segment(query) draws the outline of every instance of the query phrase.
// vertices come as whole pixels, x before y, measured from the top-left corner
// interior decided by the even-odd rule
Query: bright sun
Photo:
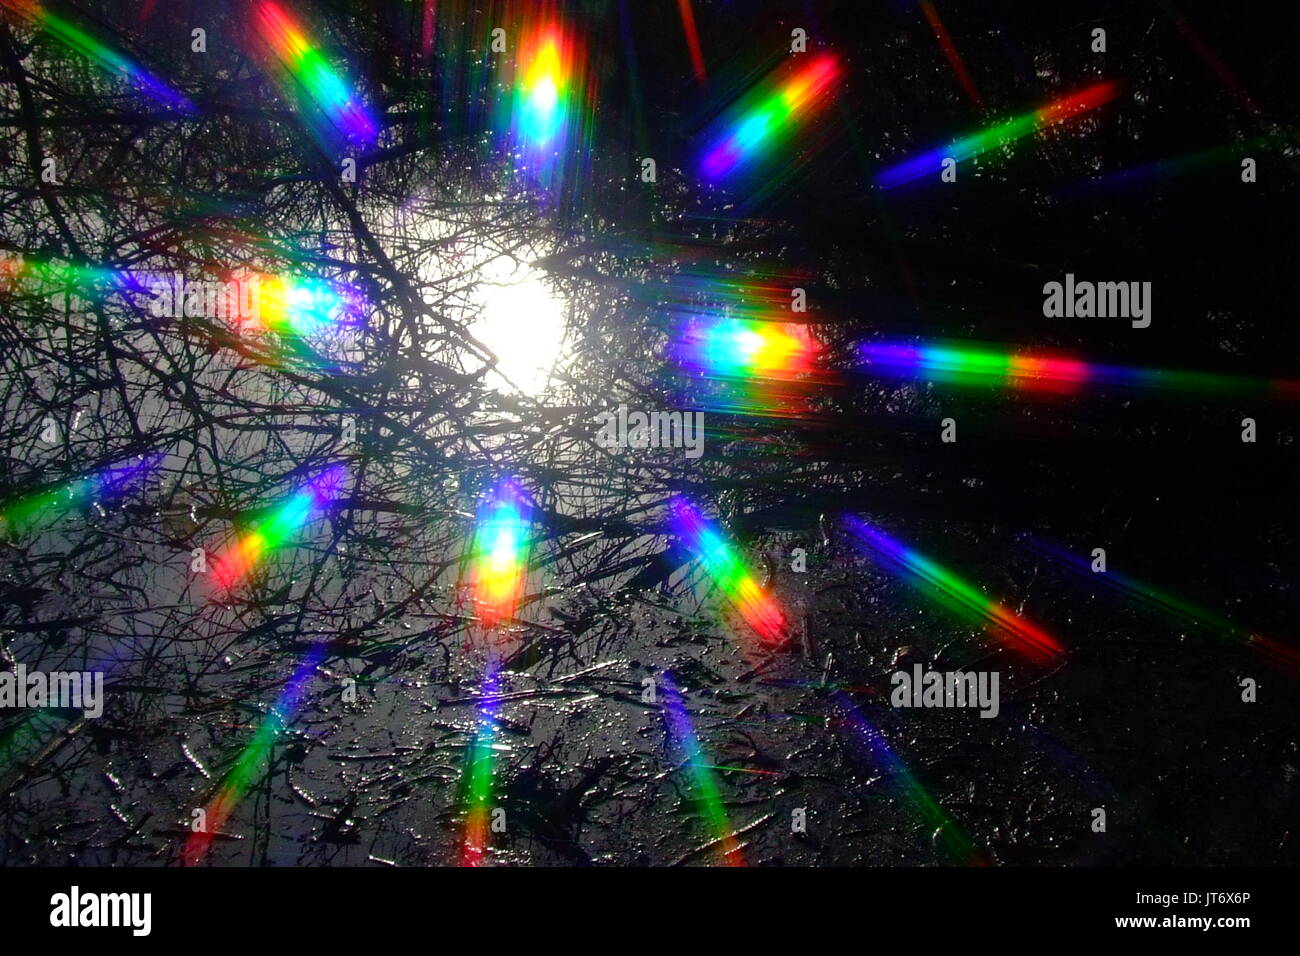
[[[527,264],[501,256],[483,266],[483,279],[478,288],[479,315],[470,328],[471,333],[497,356],[499,371],[525,394],[538,397],[545,389],[552,370],[564,351],[566,334],[566,303],[545,282],[542,273]]]

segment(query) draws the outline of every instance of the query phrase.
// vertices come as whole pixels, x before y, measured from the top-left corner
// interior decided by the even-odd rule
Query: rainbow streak
[[[464,802],[467,808],[461,866],[481,866],[490,844],[490,821],[497,722],[497,711],[499,704],[499,661],[492,656],[488,662],[481,690],[475,732],[468,748],[463,778]]]
[[[107,300],[108,296],[117,294],[125,304],[136,306],[133,296],[149,297],[152,278],[149,274],[61,260],[26,257],[19,255],[0,259],[0,295],[31,296],[48,300],[56,317],[66,310],[72,312],[85,311]]]
[[[360,307],[359,295],[351,288],[342,287],[322,279],[285,275],[260,275],[256,289],[258,319],[266,330],[297,338],[306,338],[336,325],[346,318],[355,315]]]
[[[893,779],[915,815],[919,817],[930,831],[932,839],[939,839],[952,857],[965,865],[984,866],[985,862],[982,855],[915,777],[908,768],[895,754],[881,734],[868,722],[847,694],[838,691],[832,696],[846,713],[846,723],[856,732],[856,736],[878,765]]]
[[[805,66],[770,75],[726,112],[720,122],[722,129],[704,155],[701,164],[702,175],[711,180],[722,179],[773,155],[792,137],[793,133],[819,110],[829,89],[839,73],[840,66],[833,54],[820,54]]]
[[[73,480],[55,488],[21,497],[0,509],[0,538],[28,533],[56,519],[73,508],[106,499],[119,497],[127,491],[127,486],[143,476],[162,461],[160,453],[143,457],[134,464],[107,468],[92,476]]]
[[[73,24],[49,12],[37,0],[0,0],[0,5],[25,20],[32,26],[43,30],[67,48],[89,59],[107,73],[120,77],[156,101],[185,113],[197,113],[195,106],[184,96],[112,48],[104,44]]]
[[[1271,394],[1284,399],[1300,398],[1300,380],[1272,379],[1214,373],[1142,368],[1089,363],[1066,356],[1037,352],[993,350],[946,343],[915,345],[892,343],[863,343],[858,353],[868,373],[953,385],[992,387],[1071,394],[1085,385],[1109,385],[1209,393]]]
[[[1119,84],[1113,81],[1103,81],[1074,94],[1058,99],[1038,109],[1013,118],[982,131],[970,134],[887,169],[877,175],[876,182],[881,188],[891,189],[928,176],[938,177],[944,158],[950,158],[961,162],[990,150],[1007,145],[1030,134],[1075,117],[1115,98],[1119,91]]]
[[[830,376],[817,368],[815,360],[821,348],[806,325],[738,319],[692,320],[684,324],[670,350],[677,364],[689,373],[697,386],[690,389],[689,401],[714,412],[805,420],[812,416],[809,398],[817,381],[829,381]]]
[[[146,291],[129,273],[92,265],[49,259],[30,258],[17,254],[0,259],[0,294],[20,294],[24,293],[48,296],[72,292],[93,291],[95,295],[102,295],[104,291],[101,287],[110,285],[118,288],[141,292]]]
[[[324,656],[324,643],[313,646],[300,666],[291,677],[270,711],[223,780],[217,794],[207,803],[205,830],[191,834],[183,850],[182,861],[185,866],[196,866],[205,859],[215,835],[221,831],[250,788],[269,768],[273,748],[296,714],[306,687]]]
[[[349,141],[372,145],[378,138],[378,129],[375,122],[333,69],[302,25],[275,3],[264,0],[257,5],[257,27],[279,70],[281,85],[287,96],[297,101],[300,111],[308,117],[309,124],[328,142]]]
[[[530,510],[518,485],[511,478],[501,481],[479,508],[470,559],[470,581],[479,618],[484,627],[490,629],[515,619],[527,580],[530,543]]]
[[[931,0],[919,0],[919,5],[954,72],[967,95],[975,105],[982,109],[986,107],[966,66]]]
[[[590,109],[586,99],[587,83],[582,69],[586,53],[575,35],[549,14],[543,14],[518,27],[511,35],[520,37],[513,60],[513,73],[509,79],[510,93],[502,102],[498,128],[508,130],[508,147],[515,155],[520,170],[530,170],[544,186],[552,185],[564,170],[569,157],[585,150],[587,145],[576,141],[587,126],[584,109]]]
[[[691,400],[710,410],[771,417],[806,418],[812,414],[809,400],[815,384],[834,383],[839,377],[821,367],[822,344],[816,339],[809,325],[780,320],[789,316],[790,286],[776,282],[711,275],[683,275],[673,280],[668,306],[676,332],[668,350],[674,361],[702,387],[691,389]]]
[[[1023,539],[1032,550],[1058,562],[1079,575],[1106,586],[1151,607],[1222,637],[1253,647],[1276,662],[1293,667],[1300,667],[1300,651],[1275,639],[1248,631],[1216,613],[1141,581],[1108,569],[1104,572],[1092,572],[1091,561],[1026,534]]]
[[[697,79],[701,84],[707,83],[707,77],[691,2],[691,0],[678,0],[678,6],[694,72]]]
[[[99,299],[111,293],[146,297],[150,313],[156,317],[187,315],[229,319],[233,324],[259,324],[264,330],[278,333],[293,350],[309,355],[301,340],[358,321],[364,307],[364,296],[352,286],[316,277],[236,271],[217,277],[218,270],[209,268],[209,275],[188,277],[179,273],[133,272],[64,261],[16,257],[0,259],[0,294],[31,294],[45,296],[88,293]],[[196,310],[185,290],[187,279],[205,290]]]
[[[722,861],[728,866],[746,866],[743,854],[727,815],[712,768],[704,756],[679,690],[668,673],[662,673],[664,697],[662,710],[670,744],[677,753],[680,764],[688,769],[693,786],[694,800],[720,847]]]
[[[1063,654],[1063,648],[1053,637],[1034,624],[988,598],[976,588],[948,570],[854,516],[847,516],[845,522],[850,531],[883,558],[885,565],[927,596],[966,619],[982,624],[991,635],[1006,639],[1030,657],[1041,661],[1056,658]]]
[[[264,558],[268,552],[282,546],[320,512],[322,505],[336,495],[344,473],[343,466],[336,465],[324,472],[272,513],[270,517],[245,534],[232,550],[225,553],[214,563],[213,576],[220,589],[229,590],[246,577]]]
[[[680,364],[705,375],[735,378],[792,379],[815,371],[815,358],[820,348],[806,325],[738,319],[719,319],[707,322],[691,322],[681,332],[674,354]]]
[[[670,503],[670,513],[675,532],[703,563],[706,572],[751,627],[766,644],[777,644],[785,638],[786,622],[782,609],[773,598],[763,592],[744,564],[735,547],[685,499],[675,498]]]

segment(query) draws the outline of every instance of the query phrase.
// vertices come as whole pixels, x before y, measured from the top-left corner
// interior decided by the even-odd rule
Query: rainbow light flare
[[[1040,661],[1055,659],[1063,654],[1063,648],[1053,637],[1031,622],[988,598],[976,588],[948,570],[854,516],[846,516],[845,523],[851,532],[884,559],[884,565],[900,575],[903,579],[938,603],[965,618],[982,624],[989,633],[1009,640],[1013,645],[1033,659]]]
[[[727,815],[715,777],[699,743],[680,693],[669,674],[665,671],[662,675],[663,689],[663,705],[662,710],[670,744],[677,753],[681,765],[688,769],[692,781],[695,801],[721,849],[721,858],[728,866],[746,866],[743,854]]]
[[[814,359],[820,347],[810,334],[808,326],[795,323],[764,322],[741,319],[721,319],[710,322],[692,322],[683,329],[674,355],[682,365],[706,375],[740,378],[788,379],[815,372]]]
[[[128,295],[146,297],[151,315],[225,318],[237,324],[259,324],[264,329],[292,339],[303,339],[357,320],[364,308],[364,296],[351,285],[305,275],[209,270],[208,275],[188,277],[178,272],[129,271],[58,260],[20,257],[0,257],[0,295],[28,294],[46,296],[93,294],[97,299],[116,292],[126,301]]]
[[[482,866],[490,843],[490,820],[495,758],[500,665],[494,656],[489,658],[479,698],[478,715],[474,735],[469,745],[463,776],[464,802],[467,808],[462,855],[462,866]]]
[[[790,315],[791,287],[799,284],[797,277],[760,279],[723,275],[690,273],[676,276],[668,288],[669,301],[661,306],[667,310],[676,329],[668,353],[701,387],[691,389],[690,401],[710,410],[756,416],[806,419],[813,414],[809,400],[815,385],[837,382],[839,377],[821,366],[823,347],[808,324],[785,321]]]
[[[258,313],[257,318],[265,329],[293,337],[304,338],[315,334],[340,322],[344,317],[354,315],[359,307],[359,298],[351,289],[343,288],[322,279],[287,275],[261,275],[257,287]]]
[[[877,185],[885,189],[891,189],[931,175],[937,180],[944,158],[950,158],[961,162],[995,148],[1005,146],[1030,134],[1075,117],[1115,98],[1119,92],[1119,84],[1114,81],[1103,81],[1078,92],[1055,100],[1043,107],[1008,120],[984,130],[967,135],[882,171],[876,178]]]
[[[102,286],[110,285],[122,290],[140,292],[146,291],[130,273],[97,266],[45,258],[30,258],[20,254],[0,257],[0,294],[29,294],[52,297],[61,294],[77,294],[81,291],[93,291],[97,295],[103,294]]]
[[[318,515],[323,504],[335,496],[344,476],[343,466],[336,465],[324,472],[278,508],[266,519],[244,535],[232,550],[225,553],[214,563],[213,576],[220,589],[229,590],[246,577],[261,562],[268,552],[280,547]]]
[[[855,732],[857,738],[871,755],[873,759],[898,786],[911,809],[931,832],[932,839],[938,838],[953,858],[965,865],[984,866],[985,861],[966,836],[936,802],[901,760],[894,753],[882,735],[865,718],[849,696],[841,691],[836,691],[833,697],[846,713],[846,722]]]
[[[256,25],[279,70],[280,84],[287,97],[297,101],[300,111],[307,116],[309,125],[328,142],[350,141],[362,144],[373,144],[378,138],[378,127],[365,108],[349,90],[342,79],[332,68],[303,25],[275,3],[263,0],[257,6]]]
[[[690,320],[684,325],[671,349],[674,359],[701,387],[690,389],[690,400],[711,412],[806,420],[812,416],[809,398],[816,383],[831,381],[831,377],[817,367],[816,360],[821,348],[806,325],[738,319]]]
[[[195,106],[184,96],[124,56],[71,23],[49,12],[36,0],[0,0],[0,5],[25,20],[32,26],[43,30],[64,46],[86,57],[106,72],[120,77],[159,103],[186,113],[197,113]]]
[[[192,832],[182,852],[183,866],[199,865],[205,858],[215,835],[221,831],[249,789],[269,768],[272,750],[296,714],[306,687],[324,656],[324,642],[313,646],[288,682],[269,712],[224,778],[218,791],[205,808],[206,825],[201,832]]]
[[[585,53],[576,35],[551,15],[545,14],[520,25],[511,35],[519,37],[513,62],[513,71],[508,81],[511,93],[500,101],[499,129],[508,130],[508,148],[515,152],[520,168],[532,171],[543,184],[549,185],[566,164],[566,158],[575,152],[574,138],[585,128],[584,117],[586,85],[583,69]]]
[[[162,461],[161,453],[141,457],[136,463],[107,468],[92,476],[76,479],[51,489],[18,498],[0,509],[0,538],[28,533],[55,519],[73,508],[106,499],[119,497],[126,492],[128,485],[142,477]]]
[[[568,98],[571,94],[569,79],[571,68],[564,59],[565,39],[556,27],[545,29],[525,42],[521,56],[525,65],[521,79],[516,87],[515,95],[521,131],[525,140],[534,145],[547,146],[563,129],[569,107]]]
[[[484,627],[490,629],[515,619],[527,579],[530,542],[530,509],[518,485],[511,478],[501,481],[479,508],[470,559],[470,581],[480,620]]]
[[[765,643],[776,644],[785,638],[786,620],[780,607],[774,599],[763,592],[743,562],[735,546],[724,538],[717,528],[684,499],[674,498],[670,503],[670,513],[675,532],[702,562],[707,574]]]
[[[1058,562],[1080,575],[1122,593],[1169,615],[1205,629],[1219,636],[1251,646],[1276,662],[1293,667],[1300,667],[1300,652],[1294,647],[1272,638],[1250,632],[1216,613],[1196,604],[1188,602],[1154,586],[1109,569],[1103,572],[1093,572],[1090,560],[1074,554],[1042,540],[1027,535],[1022,539],[1034,551]]]
[[[725,178],[774,155],[820,108],[824,102],[824,97],[841,69],[833,54],[819,54],[804,66],[786,68],[770,75],[729,109],[720,120],[721,130],[705,153],[701,162],[701,171],[710,181]]]
[[[1204,392],[1261,394],[1267,393],[1286,398],[1300,398],[1300,380],[1271,379],[1213,373],[1155,369],[1089,363],[1066,356],[1037,352],[996,350],[956,344],[935,344],[863,343],[858,351],[867,371],[886,376],[966,386],[1002,387],[1030,391],[1074,393],[1087,384]]]

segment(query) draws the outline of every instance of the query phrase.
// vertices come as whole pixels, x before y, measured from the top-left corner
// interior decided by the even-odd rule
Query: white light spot
[[[547,284],[541,272],[507,257],[499,257],[483,266],[483,279],[478,288],[479,316],[470,329],[471,334],[494,353],[498,360],[497,369],[526,395],[537,396],[545,390],[552,369],[565,351],[566,327],[566,303]]]

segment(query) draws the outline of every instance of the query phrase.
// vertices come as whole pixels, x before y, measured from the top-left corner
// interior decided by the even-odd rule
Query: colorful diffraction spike
[[[255,29],[269,50],[283,89],[289,98],[295,100],[308,123],[327,144],[334,145],[347,141],[363,145],[373,144],[378,138],[378,127],[361,102],[332,67],[305,27],[279,5],[268,0],[261,0],[256,7]]]
[[[29,294],[54,297],[85,293],[103,295],[107,286],[130,291],[144,292],[146,288],[129,273],[97,266],[54,259],[33,258],[17,254],[0,258],[0,294]]]
[[[820,347],[806,325],[738,319],[720,319],[710,322],[691,322],[682,331],[675,351],[677,360],[685,367],[699,374],[711,377],[719,376],[746,379],[790,379],[815,373],[815,359]]]
[[[52,297],[56,304],[71,297],[94,296],[97,300],[114,293],[138,305],[156,317],[218,318],[239,329],[254,325],[293,341],[295,351],[306,352],[297,346],[304,340],[358,321],[364,306],[364,297],[352,286],[313,276],[232,271],[215,278],[220,270],[209,269],[206,275],[188,277],[181,273],[119,270],[53,259],[0,258],[0,294],[19,294]]]
[[[856,739],[869,753],[873,762],[896,784],[914,815],[919,818],[930,832],[933,839],[941,842],[952,859],[964,865],[984,866],[986,862],[970,841],[893,751],[879,731],[868,722],[852,699],[845,692],[837,691],[833,696],[846,715],[846,722],[853,731]]]
[[[197,112],[194,105],[185,97],[117,51],[70,22],[51,13],[37,0],[0,0],[0,6],[19,16],[32,26],[41,29],[65,47],[85,57],[107,73],[121,78],[154,100],[168,107],[187,113]]]
[[[1059,658],[1064,652],[1057,640],[1036,625],[987,597],[975,587],[947,569],[854,516],[847,516],[845,523],[850,532],[883,559],[883,565],[927,596],[966,619],[979,623],[993,636],[1006,640],[1014,647],[1031,658],[1040,662]]]
[[[190,835],[183,850],[182,858],[184,865],[193,866],[203,862],[216,835],[221,832],[249,789],[269,771],[273,749],[297,714],[304,694],[311,679],[324,656],[324,643],[312,647],[275,702],[205,808],[203,829]]]
[[[346,318],[354,315],[358,307],[358,297],[348,289],[342,288],[323,279],[285,275],[261,275],[257,284],[258,320],[265,329],[297,338],[306,338],[335,326]]]
[[[858,347],[863,370],[869,374],[955,385],[1071,394],[1088,384],[1208,393],[1258,394],[1290,399],[1300,398],[1300,380],[1259,378],[1226,374],[1119,366],[1086,362],[1062,354],[956,344],[908,344],[872,342]]]
[[[771,75],[743,97],[724,114],[701,161],[701,172],[708,180],[719,181],[773,159],[820,109],[840,71],[838,62],[833,54],[820,54],[806,63],[796,60],[799,65],[785,68]]]
[[[693,70],[698,82],[702,85],[707,84],[707,75],[692,6],[691,0],[678,0],[678,6],[683,26],[683,30],[690,55]]]
[[[324,472],[282,504],[266,519],[242,535],[233,548],[222,555],[214,564],[213,577],[222,591],[227,591],[246,578],[263,560],[267,554],[283,546],[321,512],[322,507],[337,494],[344,475],[343,465],[336,465]]]
[[[1043,107],[1003,122],[984,130],[961,137],[949,143],[882,171],[876,178],[876,184],[886,190],[926,177],[938,182],[944,159],[951,158],[959,163],[993,149],[1008,145],[1026,136],[1089,111],[1115,98],[1119,92],[1119,84],[1113,81],[1103,81],[1074,94],[1055,100]]]
[[[528,171],[544,188],[557,184],[566,164],[566,159],[584,148],[581,138],[589,127],[588,116],[585,52],[574,31],[569,29],[553,14],[544,12],[521,23],[511,35],[519,38],[511,64],[512,72],[508,79],[509,95],[501,101],[500,130],[508,130],[508,145],[521,171]]]
[[[487,630],[512,621],[517,617],[527,578],[530,543],[530,509],[519,486],[510,478],[499,483],[479,507],[470,561],[470,581],[480,622]]]
[[[109,467],[91,476],[70,481],[50,489],[19,497],[0,509],[0,539],[26,534],[40,529],[72,509],[98,502],[119,498],[128,491],[130,485],[142,478],[162,461],[162,455],[154,454],[142,457],[131,464]]]
[[[534,146],[545,147],[552,143],[563,130],[570,104],[567,99],[572,94],[568,84],[572,66],[564,62],[564,37],[557,27],[551,26],[541,30],[526,41],[522,51],[524,66],[522,77],[516,88],[516,102],[523,140]]]
[[[170,295],[158,295],[166,281],[158,274],[140,270],[124,270],[54,258],[30,257],[20,254],[0,259],[0,294],[40,299],[42,307],[50,308],[54,314],[86,312],[108,303],[114,295],[122,305],[157,316],[173,314]],[[184,301],[176,315],[183,314]]]
[[[838,378],[820,365],[823,348],[808,324],[785,321],[791,304],[790,286],[777,282],[712,275],[684,275],[676,278],[671,287],[672,301],[668,306],[677,330],[669,351],[677,365],[689,374],[693,383],[688,401],[711,411],[757,416],[802,419],[814,417],[809,399],[816,385],[834,382]]]
[[[829,381],[829,376],[814,365],[820,346],[806,325],[733,319],[691,321],[681,331],[673,347],[674,361],[689,374],[691,383],[683,401],[711,412],[746,416],[812,421],[815,417],[809,398],[819,382]]]
[[[500,700],[499,693],[500,661],[494,654],[489,658],[480,692],[474,734],[469,744],[463,776],[463,802],[467,809],[461,862],[462,866],[480,866],[484,864],[491,838],[491,820],[497,724],[497,712]]]
[[[730,541],[690,503],[678,497],[670,503],[670,515],[675,532],[701,562],[707,574],[766,645],[781,643],[786,636],[787,623],[781,608],[772,597],[764,593],[744,563],[736,546]]]
[[[727,815],[712,768],[702,750],[680,692],[668,672],[662,674],[663,692],[662,708],[669,741],[676,760],[688,771],[692,786],[692,795],[719,848],[721,860],[728,866],[746,866],[743,854]]]
[[[964,62],[940,16],[932,0],[918,0],[922,11],[962,87],[972,102],[980,109],[984,109],[985,105]]]
[[[1081,576],[1119,592],[1170,616],[1206,630],[1220,637],[1252,647],[1275,662],[1294,668],[1300,667],[1300,650],[1279,640],[1248,631],[1219,614],[1149,584],[1110,569],[1094,572],[1091,560],[1072,553],[1035,537],[1026,536],[1022,539],[1034,551],[1058,562]]]

